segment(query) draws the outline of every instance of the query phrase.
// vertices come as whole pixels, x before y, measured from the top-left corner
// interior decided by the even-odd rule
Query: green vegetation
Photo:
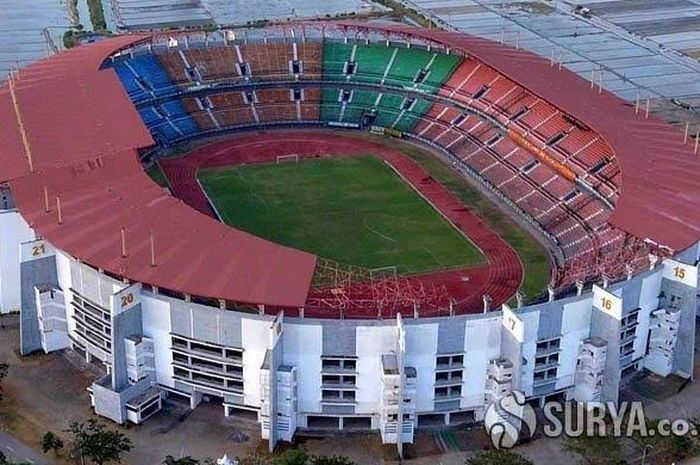
[[[66,49],[71,48],[79,44],[81,40],[91,35],[89,31],[84,31],[82,25],[78,24],[75,29],[71,29],[66,31],[63,36],[63,44]]]
[[[488,224],[493,230],[497,232],[516,250],[524,265],[525,271],[524,281],[521,290],[525,295],[527,300],[533,299],[545,292],[550,277],[550,265],[548,252],[526,231],[470,186],[446,165],[433,155],[414,147],[404,145],[400,149],[417,162],[435,179],[441,183],[456,196],[464,202],[471,210]]]
[[[91,418],[87,423],[72,422],[66,432],[71,434],[73,441],[80,451],[82,456],[88,459],[96,465],[103,465],[109,463],[121,463],[121,454],[128,453],[133,447],[131,440],[118,430],[107,430],[105,425]]]
[[[500,449],[502,450],[491,450],[483,452],[478,452],[473,458],[469,459],[464,463],[467,465],[534,465],[531,461],[514,452]]]
[[[104,14],[102,2],[101,0],[87,0],[89,9],[91,22],[93,26],[93,30],[96,32],[107,31],[107,26]]]
[[[412,189],[379,159],[369,156],[340,158],[326,158],[274,165],[253,165],[201,171],[200,180],[226,223],[278,243],[302,249],[342,263],[372,268],[396,266],[398,272],[408,274],[468,266],[484,262],[481,253]]]
[[[5,378],[6,378],[8,373],[9,365],[5,363],[0,363],[0,401],[3,399],[4,389],[3,383]]]
[[[343,456],[310,456],[304,451],[297,449],[288,449],[274,457],[254,452],[237,459],[238,465],[358,465],[348,458]],[[215,465],[217,461],[211,458],[196,459],[189,456],[183,457],[178,459],[168,454],[161,464],[165,465]]]
[[[63,441],[54,433],[48,430],[42,437],[41,442],[42,452],[47,453],[52,450],[53,450],[56,455],[64,446]]]
[[[376,2],[393,10],[398,17],[405,17],[413,21],[426,28],[439,27],[432,19],[425,16],[420,12],[413,8],[406,7],[404,4],[397,0],[375,0]]]
[[[575,453],[581,456],[580,464],[585,465],[618,465],[626,463],[623,459],[622,447],[619,439],[611,436],[589,436],[584,435],[577,437],[569,437],[564,440],[563,449],[569,452]]]
[[[147,170],[148,176],[155,182],[162,187],[169,187],[169,183],[166,176],[161,169],[158,164],[153,164],[153,166]]]

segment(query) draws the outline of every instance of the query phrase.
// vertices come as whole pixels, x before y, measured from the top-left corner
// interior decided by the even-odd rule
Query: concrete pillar
[[[659,258],[658,256],[653,254],[649,254],[649,269],[652,270],[654,269],[659,260]]]
[[[344,417],[340,416],[342,417],[339,417],[339,429],[342,430],[344,429]]]
[[[304,316],[305,308],[303,307],[302,306],[299,310],[299,316],[300,318],[304,318]]]
[[[633,266],[631,264],[627,264],[625,267],[626,273],[626,279],[629,280],[632,278],[635,270]]]
[[[487,313],[489,311],[491,302],[492,300],[490,296],[488,295],[484,295],[483,298],[483,313]]]
[[[522,292],[518,291],[516,294],[517,308],[521,308],[523,307],[524,299],[524,295]]]
[[[603,275],[602,278],[603,281],[602,286],[605,290],[606,289],[609,287],[609,278],[607,275]]]
[[[445,424],[448,425],[449,425],[451,420],[450,414],[448,411],[445,415]]]
[[[226,303],[225,299],[219,299],[219,307],[221,310],[225,310],[226,308]]]
[[[548,294],[548,301],[551,302],[554,300],[555,296],[555,292],[553,287],[550,283],[547,288]]]
[[[203,398],[203,394],[200,392],[194,391],[191,396],[190,399],[190,409],[194,409],[201,403]]]
[[[413,313],[413,317],[416,319],[419,318],[419,310],[418,305],[414,303]]]
[[[581,296],[583,291],[584,285],[583,281],[577,280],[576,283],[577,292],[576,293],[577,296]]]

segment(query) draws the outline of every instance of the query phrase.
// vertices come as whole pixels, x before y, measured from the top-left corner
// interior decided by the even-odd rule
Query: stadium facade
[[[280,440],[290,440],[299,428],[378,429],[385,443],[412,443],[416,426],[482,420],[486,406],[517,388],[534,401],[566,397],[581,401],[617,401],[623,377],[642,369],[692,379],[697,299],[700,217],[696,207],[700,189],[693,175],[700,164],[686,135],[600,90],[547,60],[498,44],[458,34],[379,24],[333,23],[254,31],[243,37],[231,31],[207,35],[165,37],[127,36],[80,47],[21,70],[0,92],[2,147],[0,151],[0,310],[21,312],[21,352],[76,350],[105,368],[105,376],[89,386],[94,411],[119,423],[140,422],[159,411],[165,396],[184,398],[194,407],[204,400],[219,402],[226,416],[243,409],[257,412],[262,435],[273,446]],[[422,301],[392,303],[387,312],[353,312],[353,301],[308,304],[318,257],[271,243],[223,225],[169,195],[147,178],[142,168],[161,147],[243,129],[311,124],[358,129],[375,126],[431,146],[492,193],[551,245],[556,267],[548,299],[538,305],[507,307],[511,294],[495,300],[484,291],[467,304],[451,303],[437,312]],[[515,179],[536,198],[507,186]],[[331,295],[352,293],[334,286]],[[365,104],[351,105],[360,92]]]

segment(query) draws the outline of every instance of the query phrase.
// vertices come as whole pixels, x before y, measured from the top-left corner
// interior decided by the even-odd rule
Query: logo
[[[525,435],[529,438],[533,437],[536,427],[537,421],[535,412],[532,406],[527,403],[525,399],[525,395],[520,391],[514,390],[508,395],[490,404],[485,413],[484,422],[486,430],[493,444],[497,449],[506,448],[512,448],[517,442],[521,435]]]

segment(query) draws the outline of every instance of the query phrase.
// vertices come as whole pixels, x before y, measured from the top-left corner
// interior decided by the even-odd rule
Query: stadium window
[[[426,79],[429,73],[428,70],[423,68],[424,69],[419,70],[415,77],[414,78],[413,83],[418,84],[423,83]]]
[[[478,99],[485,95],[489,88],[487,85],[482,85],[472,96],[472,98],[476,100],[477,99]]]
[[[197,75],[195,71],[190,67],[186,67],[185,70],[186,75],[190,81],[197,81]]]
[[[529,112],[529,108],[525,107],[523,107],[514,114],[513,115],[511,119],[511,120],[516,121],[520,118],[524,116],[525,114]]]
[[[409,111],[415,106],[416,100],[415,98],[407,98],[403,101],[401,109],[405,111]]]
[[[487,145],[490,147],[494,146],[495,145],[502,140],[502,136],[499,134],[496,135],[487,141]]]
[[[352,91],[348,90],[341,90],[341,99],[340,101],[344,103],[350,102],[352,97]]]
[[[456,126],[461,124],[466,118],[467,117],[463,114],[460,114],[456,116],[451,123],[451,124]]]
[[[300,89],[293,89],[292,92],[292,100],[295,101],[299,101],[303,100],[302,95],[302,90]]]
[[[355,61],[350,61],[345,63],[345,75],[347,76],[351,76],[355,74],[357,69],[357,65]]]
[[[533,169],[539,165],[539,162],[536,160],[532,160],[532,161],[525,165],[522,170],[524,173],[528,173],[533,170]]]
[[[550,146],[555,144],[560,141],[564,138],[566,134],[560,131],[556,134],[546,141],[546,145]]]
[[[237,69],[240,76],[247,77],[249,74],[249,64],[246,62],[242,62],[236,64]]]
[[[302,66],[300,61],[296,60],[292,60],[291,62],[290,60],[290,73],[296,75],[301,74],[302,70]]]
[[[591,174],[595,174],[602,170],[607,164],[609,160],[605,159],[604,159],[595,164],[589,171]]]
[[[565,195],[562,199],[565,202],[567,202],[571,200],[577,196],[578,192],[574,189]]]
[[[243,97],[244,103],[249,104],[254,103],[256,102],[255,93],[254,91],[246,91],[244,92],[243,93]]]

